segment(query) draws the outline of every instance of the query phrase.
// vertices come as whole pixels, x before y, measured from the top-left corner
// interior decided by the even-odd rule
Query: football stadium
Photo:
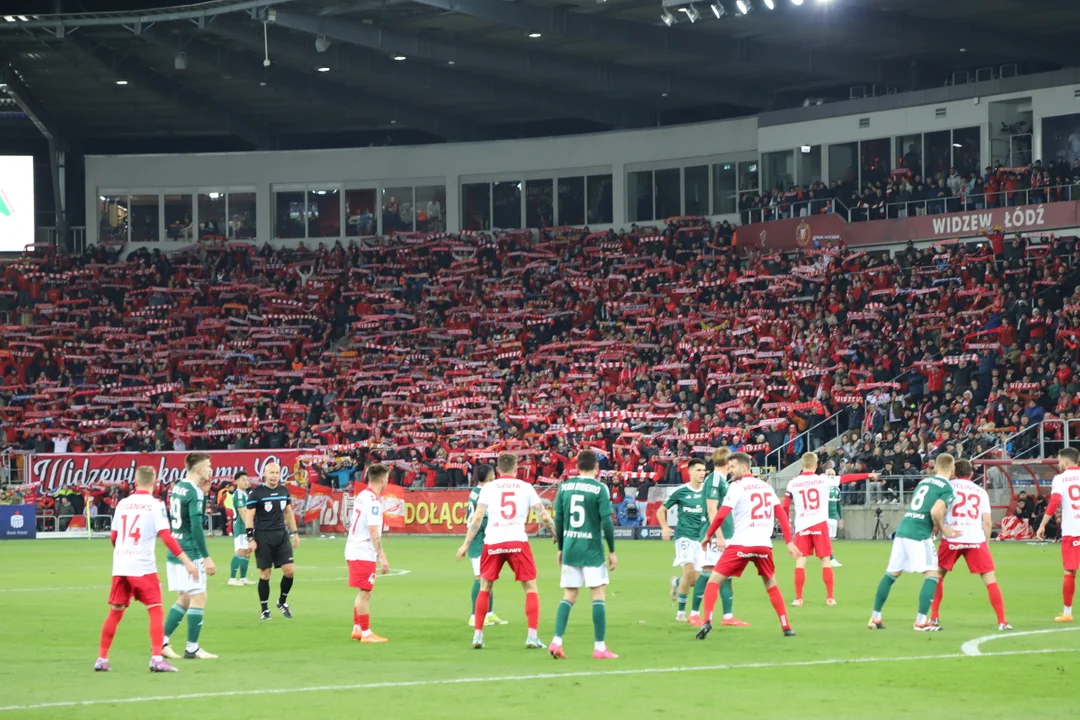
[[[1080,645],[1073,609],[1080,558],[1080,164],[1080,4],[1067,0],[222,0],[169,5],[161,0],[5,0],[0,14],[0,720],[75,718],[547,718],[551,717],[954,718],[1074,717]]]

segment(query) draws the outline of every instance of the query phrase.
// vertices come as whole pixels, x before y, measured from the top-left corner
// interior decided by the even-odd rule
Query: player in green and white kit
[[[715,450],[712,457],[714,471],[707,476],[704,485],[706,502],[707,516],[709,523],[714,518],[728,491],[728,461],[732,452],[726,446]],[[714,540],[701,556],[700,572],[694,585],[689,622],[692,626],[699,627],[705,622],[700,615],[700,607],[711,572],[720,556],[720,552]],[[720,587],[723,617],[722,624],[726,626],[749,626],[733,616],[733,594],[731,578],[728,578]],[[721,532],[725,541],[730,539],[734,532],[734,519],[730,515],[721,526]],[[707,524],[698,540],[703,541],[707,530]]]
[[[674,529],[675,547],[675,559],[672,566],[682,567],[682,575],[677,588],[678,607],[676,620],[682,622],[687,620],[685,609],[689,592],[693,588],[702,565],[701,539],[709,523],[707,512],[703,483],[706,467],[704,461],[696,458],[688,462],[690,482],[676,489],[657,511],[657,520],[662,529],[662,540],[671,540],[673,532],[667,521],[667,510],[677,506],[677,521]]]
[[[958,536],[958,530],[944,524],[945,513],[956,495],[949,480],[953,475],[955,460],[951,454],[940,454],[935,461],[935,475],[925,478],[917,485],[911,502],[896,532],[887,570],[878,587],[871,619],[868,624],[869,629],[884,629],[881,612],[896,579],[903,572],[923,574],[924,581],[919,597],[919,606],[914,625],[914,631],[925,632],[939,631],[940,627],[929,622],[927,618],[940,578],[933,538],[936,531],[946,538]]]
[[[470,608],[475,608],[477,597],[481,589],[480,574],[480,558],[482,553],[484,541],[484,533],[487,526],[488,519],[486,515],[481,522],[480,528],[469,547],[467,553],[471,563],[474,574],[474,583],[472,587]],[[484,464],[477,466],[476,473],[478,484],[472,488],[468,499],[466,525],[471,519],[477,505],[481,487],[495,477],[495,470],[491,465]],[[485,617],[485,625],[505,625],[509,622],[499,618],[494,612],[494,596],[492,591],[489,603],[489,611]],[[475,615],[470,615],[469,626],[473,627],[475,623]]]
[[[177,628],[186,615],[188,632],[184,659],[214,659],[218,657],[201,648],[198,641],[202,627],[207,593],[207,577],[215,574],[216,568],[209,554],[203,529],[206,504],[206,493],[210,491],[212,472],[210,455],[194,451],[185,457],[186,478],[172,487],[169,496],[168,509],[172,534],[183,550],[199,569],[199,580],[192,580],[179,559],[171,553],[166,553],[168,589],[178,593],[177,601],[170,610],[165,621],[163,656],[176,659],[181,656],[169,646],[169,637]]]
[[[843,528],[843,513],[840,489],[838,485],[830,485],[828,498],[829,506],[827,523],[830,539],[837,539],[838,530]],[[835,568],[842,567],[842,565],[833,554],[830,558],[830,565]],[[836,475],[835,470],[829,469],[825,471],[825,475]]]
[[[244,521],[244,514],[237,511],[234,515],[233,529],[234,547],[234,555],[231,562],[230,571],[230,577],[227,584],[233,586],[256,585],[255,581],[247,579],[250,552],[246,535],[246,527]],[[235,491],[233,495],[234,508],[246,508],[248,500],[248,490],[250,486],[250,480],[248,474],[242,470],[237,472],[234,478],[235,484]]]
[[[598,461],[595,451],[585,449],[577,457],[578,476],[562,481],[555,502],[555,536],[559,549],[558,559],[561,566],[561,586],[564,590],[564,596],[557,610],[555,633],[548,650],[553,658],[564,659],[563,638],[572,608],[583,584],[590,589],[594,630],[594,659],[614,659],[618,658],[606,647],[606,587],[609,582],[608,569],[615,571],[617,564],[609,487],[597,479]],[[604,550],[605,542],[609,550],[606,563]]]

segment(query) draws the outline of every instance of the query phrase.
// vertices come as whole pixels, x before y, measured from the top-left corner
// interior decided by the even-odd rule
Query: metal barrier
[[[849,208],[836,198],[807,199],[791,202],[786,205],[743,209],[739,211],[743,224],[756,223],[821,214],[836,213],[846,218],[849,223],[883,219],[900,219],[914,216],[931,215],[987,209],[1070,201],[1080,198],[1080,184],[1067,184],[1024,189],[1002,190],[997,192],[885,203],[871,207],[861,205]]]

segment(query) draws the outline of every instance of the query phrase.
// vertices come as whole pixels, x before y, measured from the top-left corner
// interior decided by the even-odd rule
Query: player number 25
[[[754,493],[749,497],[753,503],[751,511],[751,520],[767,520],[772,518],[772,506],[765,494],[761,493]]]
[[[583,506],[584,496],[580,494],[573,494],[570,498],[569,524],[571,528],[579,528],[583,526],[585,521],[585,510]]]

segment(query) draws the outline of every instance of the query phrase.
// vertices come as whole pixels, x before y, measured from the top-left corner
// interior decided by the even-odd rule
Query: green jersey
[[[479,558],[482,554],[485,532],[488,520],[486,515],[481,522],[480,528],[469,547],[467,553],[469,558]],[[471,489],[468,499],[466,525],[470,521],[476,509],[481,489],[481,486],[476,486]]]
[[[233,536],[238,537],[245,535],[246,531],[246,527],[240,509],[246,509],[248,500],[248,495],[247,491],[237,488],[233,496],[234,507]]]
[[[837,520],[843,518],[840,490],[839,486],[831,485],[829,488],[829,507],[828,518],[831,520]]]
[[[938,500],[944,501],[947,507],[953,500],[955,493],[951,484],[945,479],[938,476],[931,476],[924,479],[917,485],[910,505],[897,529],[896,536],[916,540],[925,540],[933,537],[934,523],[930,512]]]
[[[673,492],[663,504],[665,508],[669,509],[674,506],[678,506],[677,517],[677,523],[674,530],[674,539],[687,538],[697,541],[701,539],[709,524],[705,500],[705,492],[704,487],[695,490],[688,484],[684,484]]]
[[[170,493],[168,507],[172,535],[191,560],[195,561],[209,556],[203,529],[203,519],[205,515],[205,495],[195,484],[185,480],[175,484]],[[167,561],[177,565],[180,561],[169,551],[166,557]]]
[[[562,565],[574,567],[602,567],[605,563],[604,542],[611,553],[615,551],[610,491],[605,484],[594,478],[578,476],[561,482],[555,502],[555,534],[559,549],[562,553]]]
[[[704,487],[706,500],[717,500],[717,511],[723,503],[728,491],[728,483],[726,474],[719,471],[713,471],[706,479]],[[722,524],[720,529],[723,538],[728,541],[734,534],[734,521],[733,516],[729,514]],[[707,522],[703,527],[699,540],[703,540],[708,528]]]

